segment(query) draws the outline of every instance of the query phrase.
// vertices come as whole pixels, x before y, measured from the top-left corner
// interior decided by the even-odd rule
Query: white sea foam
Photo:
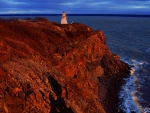
[[[122,104],[118,106],[120,107],[120,109],[124,111],[126,113],[131,113],[131,111],[133,111],[137,113],[140,113],[139,107],[138,109],[136,102],[135,104],[135,99],[136,101],[137,97],[133,96],[133,93],[135,90],[136,89],[134,85],[134,80],[135,78],[133,77],[136,77],[131,75],[129,78],[125,79],[126,80],[126,84],[124,86],[123,84],[122,91],[121,90],[119,96],[121,97],[118,97],[122,100]]]
[[[143,112],[144,110],[144,113],[150,113],[150,108],[144,108]]]
[[[136,97],[138,96],[136,94],[138,93],[137,89],[141,89],[139,88],[142,86],[135,84],[138,83],[139,79],[138,76],[137,78],[138,74],[136,71],[140,69],[139,68],[143,65],[148,63],[144,62],[139,62],[134,59],[130,61],[129,61],[125,59],[121,59],[125,62],[128,63],[128,64],[133,66],[131,71],[131,75],[127,78],[125,80],[126,82],[127,83],[122,86],[122,89],[119,94],[119,97],[122,102],[121,103],[119,106],[119,108],[125,112],[125,113],[129,113],[133,112],[138,113],[150,113],[150,108],[142,108],[142,107],[139,103],[140,97]]]

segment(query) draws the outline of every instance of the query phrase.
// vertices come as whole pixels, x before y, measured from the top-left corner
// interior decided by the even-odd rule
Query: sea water
[[[119,98],[121,102],[118,106],[125,113],[150,113],[150,17],[132,17],[100,16],[68,16],[68,23],[74,22],[75,23],[81,23],[85,24],[89,26],[95,30],[101,30],[105,33],[107,45],[113,53],[118,54],[121,56],[121,60],[129,64],[132,68],[130,76],[127,78],[125,78],[126,83],[123,85],[121,90],[119,93]],[[53,16],[45,15],[45,16],[48,20],[60,23],[61,17],[62,16]],[[1,18],[11,18],[9,16],[5,17],[6,16],[1,16]],[[19,18],[27,18],[24,16],[16,16]],[[33,18],[36,16],[28,16],[27,17]]]

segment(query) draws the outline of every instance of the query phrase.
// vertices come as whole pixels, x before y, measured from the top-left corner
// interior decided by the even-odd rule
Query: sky
[[[64,11],[68,14],[150,14],[150,0],[0,0],[0,14],[60,14]]]

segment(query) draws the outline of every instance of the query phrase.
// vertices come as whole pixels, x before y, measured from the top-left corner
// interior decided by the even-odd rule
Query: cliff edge
[[[117,103],[117,93],[119,89],[124,77],[126,77],[130,70],[129,66],[121,61],[119,55],[113,54],[106,45],[106,40],[104,35],[102,31],[98,30],[96,31],[87,26],[82,24],[76,23],[65,25],[61,25],[53,22],[45,21],[9,21],[0,19],[0,24],[0,112],[3,113],[114,113],[118,112]]]

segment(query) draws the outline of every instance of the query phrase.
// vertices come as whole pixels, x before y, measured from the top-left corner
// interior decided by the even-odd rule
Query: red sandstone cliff
[[[46,21],[42,22],[26,21],[9,22],[0,20],[0,25],[0,113],[70,113],[103,113],[117,110],[116,106],[116,102],[112,101],[115,96],[116,99],[117,93],[115,93],[118,82],[129,72],[129,67],[124,63],[120,61],[120,57],[112,53],[106,45],[105,37],[102,31],[93,31],[90,27],[80,24],[76,23],[68,25],[62,25]]]

